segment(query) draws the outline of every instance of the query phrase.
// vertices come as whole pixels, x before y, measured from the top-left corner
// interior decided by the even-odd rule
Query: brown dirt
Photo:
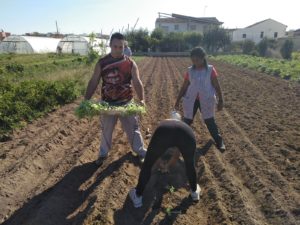
[[[199,182],[202,188],[202,197],[200,202],[194,205],[188,197],[189,191],[186,180],[184,165],[180,160],[170,174],[164,175],[154,172],[144,196],[144,206],[139,209],[134,209],[127,195],[130,188],[136,185],[140,167],[138,161],[132,154],[124,134],[119,124],[114,133],[114,140],[109,159],[99,169],[94,165],[100,142],[99,122],[97,118],[91,121],[78,119],[73,115],[73,111],[80,101],[67,105],[30,124],[26,128],[14,132],[12,140],[0,144],[0,223],[7,224],[45,225],[86,224],[192,224],[248,224],[295,225],[300,223],[300,85],[248,70],[242,69],[221,62],[212,62],[218,70],[225,98],[225,109],[217,114],[217,123],[225,140],[227,150],[222,154],[215,147],[198,114],[193,126],[197,137],[198,145],[196,161]],[[182,82],[182,74],[190,63],[189,58],[147,58],[139,63],[142,80],[144,84],[148,109],[147,115],[141,117],[141,127],[144,137],[148,127],[152,132],[160,121],[168,117]],[[173,186],[177,189],[172,193],[165,187]]]

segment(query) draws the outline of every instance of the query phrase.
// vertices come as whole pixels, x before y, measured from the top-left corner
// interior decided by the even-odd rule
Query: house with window
[[[224,23],[220,21],[215,17],[194,17],[177,14],[172,13],[174,14],[159,13],[159,17],[156,19],[155,24],[155,28],[160,28],[167,32],[188,32],[186,31],[193,32],[203,33],[206,31],[215,27],[218,27]]]
[[[287,25],[285,25],[279,22],[272,19],[267,19],[253,24],[247,27],[240,29],[231,30],[232,40],[234,42],[249,40],[256,42],[254,43],[259,43],[262,39],[266,38],[271,39],[276,39],[280,38],[285,37],[286,33]]]

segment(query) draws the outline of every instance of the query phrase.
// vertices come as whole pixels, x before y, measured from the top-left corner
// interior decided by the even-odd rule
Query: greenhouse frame
[[[1,42],[0,43],[0,54],[3,53],[13,53],[22,54],[43,53],[50,53],[54,52],[54,54],[57,50],[58,43],[59,43],[61,39],[45,37],[23,36],[13,35],[7,37]]]

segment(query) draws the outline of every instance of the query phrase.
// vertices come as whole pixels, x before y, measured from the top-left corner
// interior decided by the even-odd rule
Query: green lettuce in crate
[[[89,100],[85,100],[81,102],[81,103],[75,110],[75,114],[78,118],[82,118],[86,117],[89,118],[103,114],[110,115],[116,115],[125,116],[141,114],[147,113],[145,107],[133,102],[131,102],[125,105],[119,106],[114,106],[110,105],[106,102],[96,102]]]

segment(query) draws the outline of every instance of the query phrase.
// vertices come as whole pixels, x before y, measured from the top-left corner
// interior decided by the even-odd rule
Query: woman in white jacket
[[[205,50],[200,47],[195,47],[191,52],[191,58],[193,65],[189,67],[187,72],[184,78],[184,82],[178,96],[177,100],[175,104],[175,109],[178,110],[180,101],[183,97],[183,107],[184,117],[183,121],[189,125],[191,125],[193,121],[195,115],[198,109],[200,110],[203,119],[208,129],[216,144],[217,148],[224,152],[225,146],[223,139],[219,133],[217,125],[215,121],[215,108],[217,103],[218,110],[222,110],[224,104],[222,91],[217,77],[218,77],[217,73],[215,69],[212,65],[208,65]],[[216,94],[218,97],[217,101]]]

